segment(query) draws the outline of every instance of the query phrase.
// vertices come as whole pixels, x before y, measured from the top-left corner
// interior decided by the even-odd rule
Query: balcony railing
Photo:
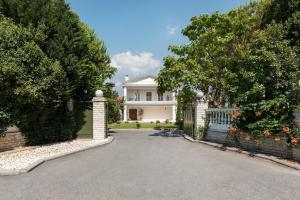
[[[127,98],[127,101],[139,102],[140,101],[147,101],[149,100],[144,100],[131,98]],[[160,102],[169,101],[174,101],[172,99],[168,99],[158,100],[159,99],[155,100],[157,99],[153,99],[150,101],[156,101]]]
[[[125,101],[124,104],[127,105],[166,105],[164,106],[171,105],[175,105],[176,103],[176,101]]]
[[[237,111],[239,109],[231,108],[213,108],[209,109],[206,109],[206,116],[209,121],[209,129],[215,131],[226,132],[230,126],[233,120],[232,116],[233,112]]]

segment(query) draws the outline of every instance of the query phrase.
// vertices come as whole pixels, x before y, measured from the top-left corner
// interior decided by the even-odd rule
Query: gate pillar
[[[106,127],[107,129],[106,122],[107,124],[106,117],[106,100],[103,96],[103,92],[101,90],[97,90],[96,93],[95,97],[92,99],[93,105],[93,139],[96,140],[104,140],[106,137]]]

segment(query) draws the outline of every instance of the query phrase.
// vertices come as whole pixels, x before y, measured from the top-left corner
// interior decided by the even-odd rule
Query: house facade
[[[125,76],[125,81],[123,85],[124,91],[124,98],[123,121],[155,122],[157,119],[161,122],[165,122],[167,120],[171,122],[176,122],[176,107],[177,103],[175,93],[167,92],[160,94],[157,91],[157,87],[158,85],[153,76],[149,76],[138,78],[139,79],[129,80],[129,76]]]

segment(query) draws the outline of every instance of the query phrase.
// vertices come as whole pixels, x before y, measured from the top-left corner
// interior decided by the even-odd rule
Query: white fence
[[[211,109],[206,109],[206,116],[208,121],[209,119],[209,129],[213,131],[227,132],[228,129],[233,120],[232,116],[233,112],[237,111],[239,109],[229,108],[209,108]]]

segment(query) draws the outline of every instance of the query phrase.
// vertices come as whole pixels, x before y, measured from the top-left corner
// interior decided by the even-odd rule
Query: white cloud
[[[146,75],[153,75],[157,74],[159,70],[161,65],[161,61],[155,58],[151,52],[144,52],[136,54],[135,54],[130,51],[126,51],[128,52],[124,52],[113,55],[111,59],[111,65],[115,67],[117,67],[118,71],[115,76],[114,79],[115,84],[118,92],[121,93],[121,86],[124,80],[125,75],[129,75],[130,79]]]
[[[145,68],[155,68],[160,67],[161,64],[159,60],[153,58],[153,54],[148,52],[143,52],[139,54],[134,55],[129,51],[121,53],[112,56],[111,65],[116,67],[120,70],[124,70],[133,72],[137,73],[141,72],[145,70]]]
[[[178,26],[166,26],[166,28],[168,35],[174,35],[178,32],[179,28]]]

